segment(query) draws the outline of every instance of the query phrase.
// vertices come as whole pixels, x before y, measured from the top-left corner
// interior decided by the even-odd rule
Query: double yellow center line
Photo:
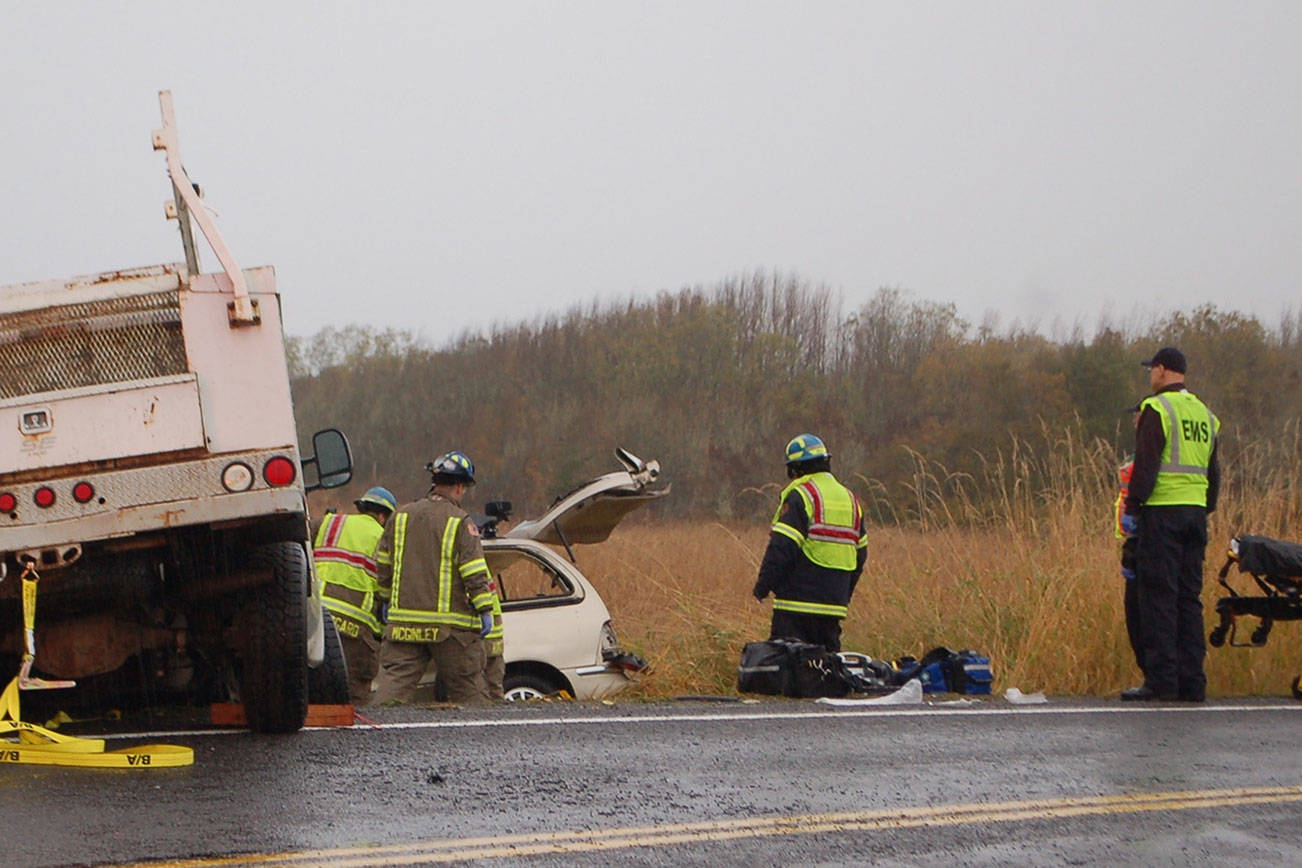
[[[1145,793],[977,804],[961,804],[711,821],[656,826],[546,832],[476,838],[446,839],[399,845],[329,849],[138,863],[141,868],[207,868],[242,865],[278,868],[376,868],[380,866],[421,865],[464,860],[521,857],[719,842],[741,839],[1013,822],[1093,816],[1193,810],[1302,801],[1302,786],[1265,787]]]

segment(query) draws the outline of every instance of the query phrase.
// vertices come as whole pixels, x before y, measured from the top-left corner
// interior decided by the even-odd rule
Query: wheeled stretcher
[[[1222,646],[1228,638],[1230,645],[1236,647],[1264,646],[1275,621],[1302,620],[1302,545],[1256,535],[1238,535],[1231,540],[1227,559],[1218,576],[1219,582],[1229,594],[1217,601],[1216,610],[1220,617],[1219,623],[1209,635],[1209,643],[1216,648]],[[1237,593],[1227,580],[1230,567],[1236,563],[1240,572],[1250,574],[1263,594],[1250,596]],[[1244,615],[1258,618],[1258,623],[1246,642],[1236,641],[1237,618]],[[1302,677],[1294,677],[1291,687],[1295,698],[1302,699]]]

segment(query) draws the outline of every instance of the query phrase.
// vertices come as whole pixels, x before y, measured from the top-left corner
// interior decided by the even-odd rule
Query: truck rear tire
[[[308,688],[309,702],[317,704],[345,705],[351,703],[345,654],[334,619],[328,611],[323,611],[324,644],[324,658],[320,665],[308,671]]]
[[[272,569],[273,580],[255,592],[244,605],[245,635],[239,692],[252,731],[268,733],[290,733],[301,729],[306,719],[308,700],[308,669],[306,639],[306,613],[308,566],[303,545],[292,542],[281,542],[252,547],[249,551],[250,566]]]

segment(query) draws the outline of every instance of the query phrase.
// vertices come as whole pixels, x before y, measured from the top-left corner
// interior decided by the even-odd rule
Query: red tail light
[[[17,509],[17,498],[10,492],[0,493],[0,513],[11,513]]]
[[[54,490],[47,486],[42,486],[34,492],[33,500],[38,507],[43,508],[47,508],[51,506],[55,503],[56,497]]]
[[[79,503],[87,503],[94,497],[95,493],[94,487],[90,483],[82,481],[76,484],[72,490],[72,494],[75,501]]]
[[[267,461],[263,469],[263,477],[268,484],[274,487],[282,487],[290,484],[296,479],[296,470],[293,462],[284,456],[276,456]]]

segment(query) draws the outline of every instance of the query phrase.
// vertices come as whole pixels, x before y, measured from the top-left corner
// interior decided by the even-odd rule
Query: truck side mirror
[[[312,437],[313,456],[301,460],[306,491],[337,487],[345,484],[351,480],[353,464],[350,447],[344,434],[337,429],[330,428],[316,432]]]

